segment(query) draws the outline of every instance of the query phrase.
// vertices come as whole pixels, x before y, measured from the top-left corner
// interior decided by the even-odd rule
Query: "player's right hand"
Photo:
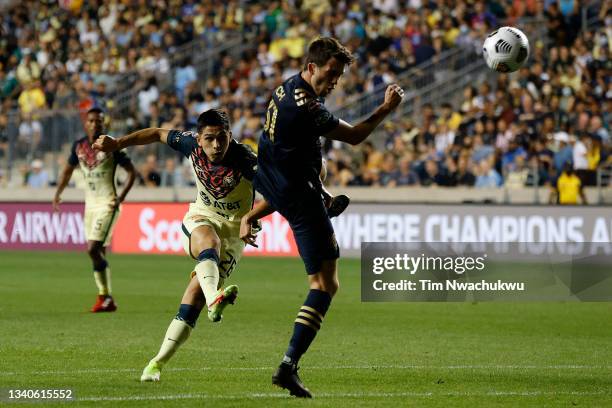
[[[96,150],[99,150],[105,152],[113,152],[118,150],[118,143],[116,139],[108,135],[102,135],[97,138],[92,147]]]
[[[54,211],[60,211],[60,209],[59,205],[61,201],[60,197],[57,196],[56,195],[52,201],[52,206]]]
[[[398,84],[392,84],[387,87],[385,94],[384,100],[384,104],[388,106],[392,110],[396,108],[400,104],[402,100],[404,95],[404,91]]]
[[[240,228],[240,239],[244,241],[246,245],[251,245],[255,247],[259,247],[256,243],[256,235],[262,228],[255,226],[249,221],[248,216],[244,215],[241,219]]]

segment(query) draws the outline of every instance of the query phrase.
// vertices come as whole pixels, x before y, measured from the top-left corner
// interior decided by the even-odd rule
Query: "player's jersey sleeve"
[[[304,113],[306,119],[306,123],[309,123],[312,128],[313,134],[318,136],[322,136],[328,133],[337,127],[339,123],[339,119],[332,114],[324,105],[320,99],[314,99],[307,103]]]
[[[167,137],[167,144],[172,148],[177,151],[181,152],[184,156],[189,157],[192,151],[198,146],[195,133],[193,132],[187,131],[171,130]]]
[[[257,157],[250,147],[246,145],[237,143],[240,154],[240,162],[241,171],[245,178],[250,181],[253,181],[257,168]]]
[[[117,151],[113,153],[115,161],[118,165],[125,166],[130,165],[131,161],[130,159],[124,151]]]
[[[78,166],[79,162],[78,157],[76,153],[76,147],[78,142],[74,142],[71,148],[71,151],[68,159],[68,163],[69,165],[74,167]]]

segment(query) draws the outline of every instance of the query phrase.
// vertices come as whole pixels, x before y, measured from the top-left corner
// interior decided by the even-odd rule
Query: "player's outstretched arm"
[[[116,139],[107,135],[103,135],[98,138],[93,145],[93,149],[109,152],[117,151],[129,146],[150,144],[156,142],[167,143],[167,137],[170,131],[170,130],[158,128],[146,128]]]
[[[396,84],[392,84],[387,87],[383,103],[378,107],[370,117],[357,125],[353,126],[342,120],[341,119],[339,125],[330,132],[324,135],[325,137],[355,145],[359,144],[367,138],[374,130],[399,104],[402,100],[404,93],[403,89]]]
[[[76,167],[70,164],[67,164],[62,171],[55,195],[53,199],[52,204],[54,211],[59,211],[59,205],[61,201],[61,195],[63,191],[68,184],[71,178],[73,172]]]

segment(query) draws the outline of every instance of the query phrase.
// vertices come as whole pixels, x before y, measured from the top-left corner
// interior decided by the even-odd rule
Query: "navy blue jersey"
[[[203,149],[198,145],[195,132],[185,132],[177,130],[171,130],[167,137],[167,144],[190,159],[198,190],[198,195],[194,203],[200,208],[216,217],[220,216],[227,220],[239,222],[241,217],[247,213],[252,207],[254,196],[252,182],[257,166],[257,158],[250,148],[231,139],[225,156],[220,163],[213,163],[209,161]]]
[[[275,89],[268,106],[264,128],[259,141],[258,156],[258,169],[254,182],[256,188],[274,207],[279,208],[281,202],[298,200],[304,192],[320,186],[319,175],[322,160],[320,138],[338,126],[339,120],[325,108],[323,98],[317,97],[313,89],[298,73]]]

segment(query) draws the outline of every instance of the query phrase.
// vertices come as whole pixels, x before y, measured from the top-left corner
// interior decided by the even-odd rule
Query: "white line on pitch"
[[[606,365],[544,365],[540,366],[536,365],[457,365],[439,366],[417,365],[345,365],[343,366],[305,366],[305,370],[328,370],[332,369],[361,370],[393,369],[406,370],[524,370],[533,370],[537,369],[548,370],[612,370],[612,366]],[[75,374],[100,373],[123,373],[140,372],[140,368],[91,368],[89,369],[61,370],[48,370],[25,372],[0,372],[0,376],[29,375],[52,375]],[[264,366],[260,367],[170,367],[165,369],[166,372],[171,371],[264,371],[273,370],[274,366]]]
[[[571,392],[519,391],[492,391],[488,392],[405,392],[337,393],[319,393],[314,396],[318,398],[383,398],[406,397],[502,397],[506,396],[513,397],[556,396],[587,396],[606,395],[604,391],[596,392],[583,392],[575,391]],[[150,396],[103,397],[85,397],[76,399],[79,401],[137,401],[160,400],[203,399],[228,400],[243,399],[290,398],[286,393],[247,393],[239,395],[215,395],[198,393],[192,394],[185,394]]]

